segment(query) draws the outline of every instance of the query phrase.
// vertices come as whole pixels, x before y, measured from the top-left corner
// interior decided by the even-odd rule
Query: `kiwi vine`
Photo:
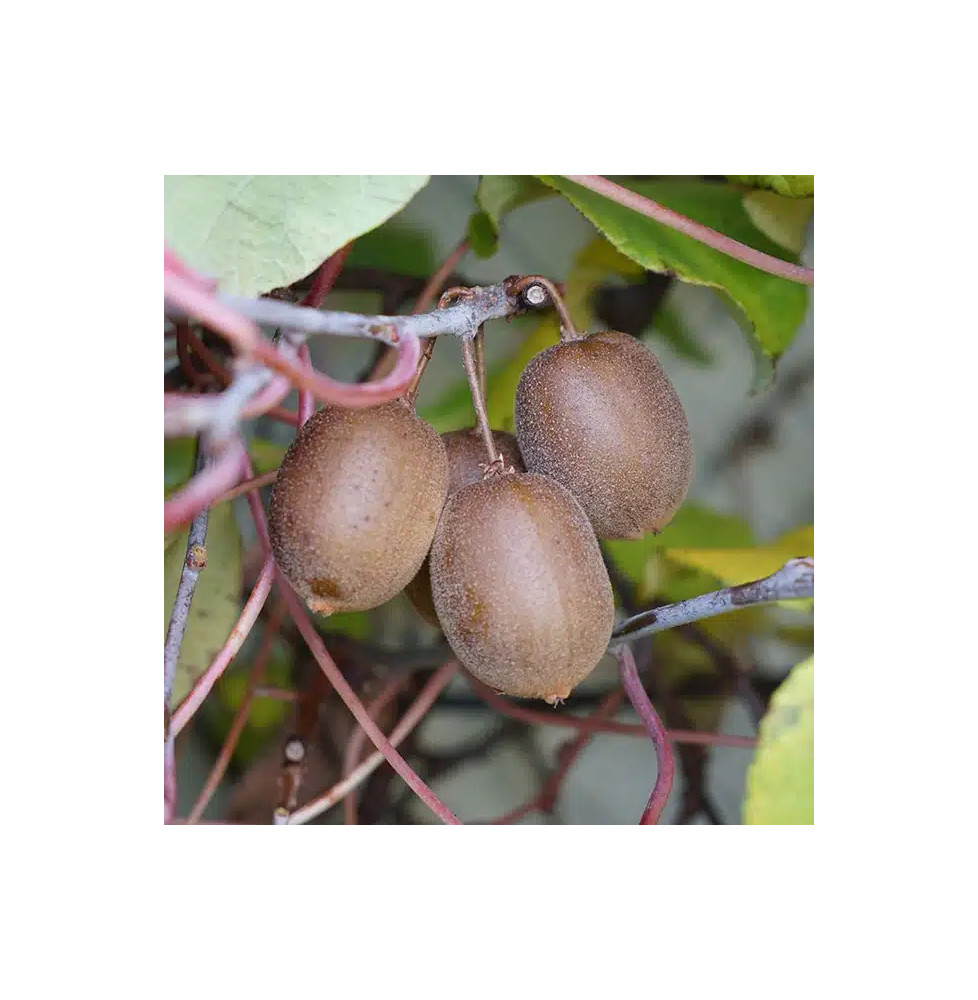
[[[294,728],[283,741],[276,800],[267,804],[268,822],[309,823],[342,801],[345,822],[354,823],[368,804],[377,818],[399,819],[403,802],[390,788],[391,770],[445,824],[462,822],[429,786],[440,765],[430,758],[422,775],[399,750],[461,671],[479,702],[498,712],[501,731],[516,735],[527,721],[574,729],[529,802],[496,819],[473,817],[470,822],[510,823],[536,810],[551,812],[570,768],[598,732],[625,732],[651,739],[658,765],[647,804],[635,816],[643,825],[659,822],[676,773],[673,745],[694,755],[707,746],[753,746],[752,739],[664,726],[644,675],[650,634],[672,627],[695,631],[697,621],[735,608],[814,595],[814,560],[797,558],[761,580],[653,608],[637,605],[603,543],[663,531],[685,500],[693,472],[693,444],[681,400],[655,356],[635,338],[614,330],[578,331],[558,285],[542,275],[515,275],[487,287],[451,283],[469,242],[462,239],[424,284],[384,296],[392,315],[374,317],[323,311],[323,301],[340,280],[352,243],[330,256],[308,278],[256,300],[226,294],[167,249],[164,260],[164,307],[175,341],[177,364],[164,396],[165,433],[197,440],[194,473],[164,504],[165,531],[189,528],[187,553],[164,650],[164,822],[198,823],[227,770],[255,702],[275,697],[294,702]],[[253,589],[225,643],[177,706],[170,705],[176,665],[199,574],[206,572],[208,514],[216,505],[242,495],[247,502],[262,554]],[[185,818],[177,815],[175,744],[260,620],[262,636],[240,701],[210,774]],[[528,362],[517,386],[513,434],[491,426],[486,405],[485,322],[554,309],[561,339]],[[366,642],[324,634],[330,615],[374,609],[402,593],[442,638],[421,657],[382,664]],[[440,335],[459,338],[476,424],[438,435],[416,412],[417,389]],[[313,737],[322,703],[332,691],[350,713],[339,780],[312,795]],[[358,383],[340,383],[313,367],[306,339],[321,334],[364,337],[377,343],[376,356]],[[260,415],[295,428],[295,437],[278,469],[256,476],[240,425]],[[297,690],[264,685],[275,644],[288,629],[297,633],[311,663]],[[618,660],[621,687],[604,694],[588,717],[573,716],[559,708],[609,653]],[[640,718],[637,726],[612,719],[626,697]],[[395,312],[409,294],[415,301],[410,317]],[[282,405],[292,389],[299,390],[296,411]]]

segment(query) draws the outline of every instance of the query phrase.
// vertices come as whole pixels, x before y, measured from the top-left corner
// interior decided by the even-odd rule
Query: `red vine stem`
[[[197,824],[224,776],[245,727],[256,689],[262,678],[280,626],[284,611],[284,605],[280,600],[272,611],[251,671],[248,678],[245,692],[216,761],[186,821],[188,825]]]
[[[183,729],[196,712],[228,665],[239,650],[254,624],[269,594],[275,571],[274,561],[270,555],[263,566],[257,582],[228,638],[211,663],[173,713],[171,720],[171,732],[175,736]]]
[[[467,679],[477,695],[502,714],[527,723],[558,726],[583,730],[591,725],[591,720],[552,711],[540,711],[513,704],[468,674]],[[732,736],[726,734],[676,729],[667,729],[666,733],[671,742],[752,749],[756,746],[755,738]],[[610,720],[592,725],[593,731],[647,737],[648,732],[645,726],[617,722]]]
[[[164,502],[164,530],[169,531],[189,522],[200,512],[211,505],[216,497],[224,493],[237,484],[241,477],[241,461],[246,452],[239,438],[235,438],[219,457],[191,479],[184,487]]]
[[[623,697],[622,690],[614,690],[607,695],[595,711],[589,718],[581,720],[583,724],[580,728],[578,734],[559,748],[557,752],[558,765],[554,772],[547,780],[536,796],[522,806],[490,822],[493,825],[509,824],[536,810],[552,813],[562,785],[574,763],[591,741],[595,733],[603,722],[616,711]]]
[[[345,781],[355,769],[367,738],[363,728],[356,726],[348,741],[344,757],[342,774]],[[379,695],[366,708],[371,717],[376,719],[386,706],[395,699],[407,682],[407,677],[390,679]],[[356,797],[352,788],[343,799],[344,823],[348,825],[357,825]]]
[[[622,684],[633,707],[645,724],[654,744],[658,763],[656,780],[647,805],[640,820],[641,825],[657,824],[668,799],[674,779],[675,764],[668,736],[641,682],[633,655],[626,645],[615,650],[614,654],[619,661]]]
[[[389,375],[375,382],[350,384],[335,380],[311,368],[306,368],[285,358],[268,341],[262,341],[254,347],[254,356],[268,367],[288,377],[293,385],[312,394],[316,399],[326,403],[353,408],[370,407],[396,398],[402,394],[412,378],[421,353],[420,341],[415,335],[406,333],[399,339],[397,363]]]
[[[810,286],[814,286],[814,270],[790,263],[757,250],[676,212],[654,201],[598,175],[564,175],[567,179],[630,209],[686,235],[731,257],[773,275]]]
[[[408,736],[427,713],[445,687],[450,683],[458,668],[454,661],[450,661],[441,666],[429,679],[415,701],[391,732],[390,741],[392,746],[397,746]],[[289,824],[305,823],[324,812],[363,782],[384,760],[384,754],[375,752],[339,783],[322,795],[294,811],[289,818]]]
[[[325,260],[315,274],[310,290],[299,304],[313,308],[320,308],[336,281],[353,246],[352,241]],[[297,426],[301,427],[307,421],[314,411],[315,403],[313,396],[308,390],[303,390],[299,393]],[[309,347],[304,343],[299,350],[300,363],[309,370],[313,369]]]
[[[164,740],[164,824],[174,823],[177,801],[175,746],[175,741],[171,736]]]
[[[185,266],[181,274],[171,268],[169,262],[165,257],[164,286],[164,300],[172,303],[185,313],[224,336],[245,355],[250,354],[262,340],[260,328],[256,324],[216,298],[213,290],[208,290],[199,282],[185,276],[187,272]]]
[[[377,748],[408,785],[443,822],[461,826],[460,821],[438,798],[420,778],[391,744],[369,716],[363,704],[348,683],[328,652],[321,637],[308,617],[306,610],[283,574],[279,570],[278,575],[280,589],[290,615],[326,677]],[[249,492],[247,498],[258,536],[267,555],[267,561],[274,565],[265,513],[257,493]],[[246,457],[246,474],[250,479],[254,471]]]
[[[464,238],[448,255],[430,278],[422,290],[412,311],[413,315],[419,314],[428,310],[436,300],[444,286],[469,249],[469,242]]]
[[[321,637],[310,620],[303,606],[286,579],[279,574],[281,589],[288,606],[289,612],[307,645],[329,681],[374,744],[395,770],[426,805],[446,824],[460,825],[461,821],[448,809],[402,757],[371,718],[328,652]]]

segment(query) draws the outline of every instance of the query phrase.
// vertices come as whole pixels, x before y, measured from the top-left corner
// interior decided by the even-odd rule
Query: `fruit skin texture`
[[[431,584],[435,607],[449,644],[464,667],[493,689],[516,697],[541,698],[553,704],[562,699],[593,670],[607,649],[614,620],[614,596],[597,540],[583,510],[570,493],[554,481],[535,473],[495,475],[459,490],[447,501],[438,525],[430,555]]]
[[[273,552],[280,568],[312,611],[323,614],[373,609],[395,596],[412,579],[426,557],[447,492],[449,463],[440,436],[402,401],[395,400],[376,407],[352,409],[328,406],[316,412],[299,432],[282,463],[269,505],[269,527]]]
[[[553,346],[533,358],[522,373],[517,389],[515,418],[518,441],[527,469],[552,477],[570,490],[583,506],[599,538],[637,539],[649,531],[658,531],[671,520],[686,496],[693,470],[693,455],[686,417],[681,402],[657,359],[636,338],[611,330]]]
[[[450,497],[461,488],[482,479],[488,459],[485,445],[478,427],[443,433],[441,437],[446,447],[449,469],[448,497]],[[431,625],[440,628],[431,593],[429,563],[427,557],[418,573],[406,587],[405,592],[417,612]],[[504,468],[521,472],[525,469],[515,436],[506,432],[493,430],[493,436],[497,450],[504,462]]]

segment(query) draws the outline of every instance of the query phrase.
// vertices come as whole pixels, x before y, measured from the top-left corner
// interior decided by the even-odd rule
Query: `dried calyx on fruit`
[[[437,614],[451,648],[467,670],[492,688],[515,697],[541,698],[552,704],[562,700],[594,669],[608,646],[614,619],[614,596],[597,540],[582,508],[566,489],[541,474],[503,472],[462,488],[446,501],[430,553],[431,588]]]
[[[448,484],[448,498],[463,487],[482,480],[489,468],[485,444],[481,432],[477,427],[444,433],[441,437],[446,449],[449,473]],[[440,627],[431,593],[429,561],[427,557],[418,573],[405,589],[405,593],[418,613],[433,626]],[[492,430],[493,437],[503,470],[520,472],[524,471],[524,466],[515,437],[507,432]]]
[[[429,549],[448,487],[448,463],[442,438],[401,399],[374,407],[353,409],[328,406],[316,412],[300,430],[282,462],[269,506],[269,531],[276,562],[311,610],[322,614],[373,609],[395,596],[415,576]]]
[[[517,388],[515,414],[517,438],[527,469],[549,476],[567,488],[582,505],[599,538],[637,538],[649,531],[658,531],[671,520],[685,498],[692,475],[693,455],[686,417],[679,398],[657,359],[637,340],[620,332],[602,332],[582,337],[566,326],[562,331],[562,342],[538,354],[524,369]]]

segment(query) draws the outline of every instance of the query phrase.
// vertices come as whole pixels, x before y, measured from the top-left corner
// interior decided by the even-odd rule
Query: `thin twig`
[[[591,727],[593,731],[645,737],[649,734],[644,726],[618,722],[611,720],[597,723],[592,720],[554,711],[536,710],[517,705],[500,696],[469,674],[467,679],[479,697],[502,714],[532,724],[540,724],[565,727],[581,730]],[[720,733],[692,731],[671,728],[665,731],[672,742],[749,749],[756,747],[755,738],[732,736]]]
[[[321,637],[310,620],[304,607],[285,577],[279,573],[280,583],[290,613],[305,641],[327,678],[374,744],[397,772],[415,792],[418,796],[444,823],[460,826],[460,821],[421,779],[391,744],[367,713],[365,708],[329,654]]]
[[[294,707],[294,724],[292,730],[283,742],[282,750],[281,771],[278,784],[279,794],[273,813],[273,824],[284,825],[297,804],[299,792],[306,775],[308,765],[307,758],[319,727],[321,706],[329,692],[329,683],[321,670],[315,670],[304,683],[302,692]]]
[[[268,473],[252,478],[225,492],[213,500],[212,506],[231,500],[243,494],[260,489],[265,486],[273,484],[277,480],[278,468]]]
[[[191,719],[240,648],[254,624],[267,598],[275,572],[274,560],[269,556],[266,560],[255,586],[227,640],[215,656],[213,661],[195,683],[193,687],[173,713],[171,721],[171,732],[176,736]]]
[[[465,337],[487,320],[504,318],[525,312],[528,304],[521,295],[510,292],[516,279],[508,280],[495,285],[473,286],[466,297],[448,308],[406,316],[367,315],[313,309],[269,298],[256,299],[230,294],[217,295],[217,299],[224,307],[238,311],[242,317],[258,323],[286,328],[298,338],[317,335],[328,335],[364,338],[396,346],[407,336],[422,338],[450,335]],[[258,358],[262,357],[255,345],[248,345]]]
[[[374,753],[345,778],[321,796],[294,811],[289,818],[289,824],[302,824],[320,815],[367,779],[371,773],[384,762],[385,755],[378,751]],[[456,673],[457,665],[453,660],[438,669],[427,682],[415,701],[391,732],[390,745],[395,748],[410,734],[434,703],[440,693],[450,682]]]
[[[663,607],[643,612],[618,624],[612,634],[611,651],[621,644],[654,633],[747,606],[788,599],[814,597],[814,559],[809,556],[790,560],[774,574],[759,580],[723,589]]]
[[[206,565],[206,536],[209,516],[206,508],[198,513],[191,522],[187,540],[186,553],[165,639],[164,654],[164,704],[169,707],[172,688],[175,680],[178,661],[200,570]],[[201,472],[206,462],[203,450],[198,441],[194,472]]]
[[[252,667],[248,677],[245,691],[216,761],[186,821],[188,825],[197,824],[226,772],[245,727],[256,689],[264,674],[284,613],[284,605],[280,600],[271,613]]]
[[[668,736],[640,680],[632,651],[626,646],[622,646],[614,652],[619,661],[622,684],[633,707],[645,724],[654,744],[658,764],[655,784],[645,810],[640,820],[641,825],[657,824],[667,801],[674,781],[675,764]]]
[[[278,375],[265,380],[266,384],[243,407],[238,415],[239,419],[249,419],[262,415],[295,425],[297,416],[278,405],[291,391],[291,384],[286,376]],[[225,367],[210,348],[189,327],[186,323],[186,338],[195,355],[199,355],[209,370],[222,385],[229,386],[235,378],[229,369]],[[292,345],[287,345],[282,349],[289,350]]]
[[[367,737],[362,727],[356,725],[348,741],[344,757],[342,774],[344,779],[348,778],[355,768],[362,753]],[[385,707],[395,699],[407,682],[407,676],[388,680],[381,692],[366,708],[372,719],[377,719]],[[344,798],[343,804],[344,820],[345,825],[357,825],[356,793],[352,789]]]
[[[367,733],[369,738],[397,772],[433,812],[444,822],[456,825],[461,823],[420,778],[391,744],[370,718],[361,702],[333,660],[315,627],[309,619],[304,606],[295,593],[286,577],[279,570],[278,575],[280,587],[290,615],[329,682]],[[265,512],[256,493],[251,491],[247,496],[255,527],[268,561],[274,564]],[[245,460],[245,473],[249,478],[254,474],[247,456]]]
[[[559,748],[557,752],[557,766],[534,797],[522,806],[488,822],[494,825],[510,824],[530,813],[538,810],[548,814],[553,812],[561,788],[574,763],[591,741],[596,731],[617,709],[623,697],[622,690],[614,690],[609,693],[591,716],[585,719],[577,734]]]
[[[597,175],[565,175],[566,179],[578,184],[617,203],[686,235],[731,257],[763,271],[791,281],[814,286],[814,271],[808,268],[790,263],[757,250],[676,212],[648,198]]]
[[[485,338],[485,333],[484,326],[480,326],[475,336],[474,342],[475,358],[480,390],[483,400],[486,400],[486,393],[487,375],[484,344]]]

